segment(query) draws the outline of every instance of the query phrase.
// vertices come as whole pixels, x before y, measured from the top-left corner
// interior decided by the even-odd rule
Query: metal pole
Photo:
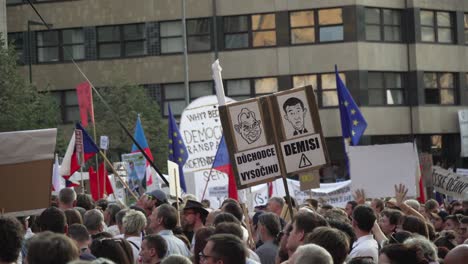
[[[213,32],[213,37],[214,41],[213,42],[214,44],[215,60],[217,60],[219,56],[218,48],[218,44],[217,25],[217,5],[216,1],[218,0],[213,0],[212,6],[213,8]]]
[[[190,101],[189,86],[189,70],[188,61],[187,40],[186,19],[186,0],[182,0],[182,20],[183,34],[184,54],[184,66],[185,74],[184,78],[185,90],[185,99],[186,105],[189,105]]]
[[[31,34],[30,25],[30,21],[27,22],[28,41],[28,58],[29,76],[29,83],[32,84],[32,59],[31,54],[32,56],[31,41]]]

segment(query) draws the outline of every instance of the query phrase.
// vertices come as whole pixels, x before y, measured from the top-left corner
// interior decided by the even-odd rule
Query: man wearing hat
[[[146,193],[141,196],[137,203],[137,206],[142,208],[146,211],[146,216],[152,215],[151,214],[154,208],[158,207],[159,205],[166,204],[168,203],[167,198],[167,196],[163,191],[159,190],[154,190]]]
[[[194,241],[194,235],[200,228],[204,227],[205,221],[209,212],[206,210],[200,202],[192,200],[187,200],[185,206],[183,210],[183,214],[184,232],[189,239],[190,240]]]

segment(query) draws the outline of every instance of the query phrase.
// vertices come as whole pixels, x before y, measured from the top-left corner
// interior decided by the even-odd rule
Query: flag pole
[[[178,218],[177,220],[178,226],[181,226],[180,212],[179,207],[179,194],[178,189],[179,187],[177,183],[177,179],[174,181],[175,185],[176,202],[176,207],[178,214],[177,213]],[[177,172],[175,168],[174,167],[174,171],[173,175],[177,175]]]
[[[209,177],[207,181],[206,182],[202,196],[201,200],[203,200],[205,196],[207,188],[211,178],[211,174],[213,169],[213,164],[212,166],[209,173]]]
[[[92,97],[93,90],[91,89],[91,85],[88,81],[88,83],[90,87],[90,93],[91,99],[90,97],[91,111],[91,117],[93,125],[93,131],[94,141],[97,142],[96,123],[95,124],[94,111],[93,95]],[[96,162],[97,174],[97,181],[98,197],[102,197],[100,195],[101,188],[100,190],[100,185],[99,168],[98,155],[96,155],[95,158]]]
[[[137,201],[138,199],[138,198],[135,194],[129,187],[127,184],[116,171],[112,164],[108,159],[104,153],[103,154],[102,150],[99,150],[100,155],[102,156],[105,161],[110,167],[114,175],[118,177],[118,178],[124,186]]]

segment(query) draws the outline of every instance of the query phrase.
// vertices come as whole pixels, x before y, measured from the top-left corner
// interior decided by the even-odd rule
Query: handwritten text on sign
[[[235,154],[235,160],[240,178],[241,184],[244,185],[250,184],[262,181],[279,176],[280,176],[280,169],[279,165],[278,158],[274,145],[269,145],[264,147],[254,149]]]
[[[434,167],[433,170],[432,177],[434,189],[437,191],[456,198],[467,199],[468,197],[468,180],[465,176],[457,174],[439,167]]]

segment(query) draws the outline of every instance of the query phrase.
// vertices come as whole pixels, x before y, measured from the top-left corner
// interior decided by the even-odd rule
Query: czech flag
[[[60,173],[67,181],[71,176],[71,175],[79,169],[80,165],[78,161],[78,157],[76,151],[76,147],[75,132],[74,132],[71,139],[66,152],[62,163],[60,169]],[[78,123],[76,123],[76,128],[82,131],[83,136],[84,162],[85,162],[91,158],[97,153],[99,152],[99,149],[92,139],[88,134],[84,128]]]
[[[227,174],[228,176],[228,197],[233,199],[238,200],[238,195],[236,183],[234,174],[233,169],[231,164],[227,147],[224,136],[222,136],[213,164],[213,169],[214,169]]]
[[[91,194],[93,199],[96,201],[102,198],[104,198],[104,192],[108,195],[113,193],[113,189],[106,169],[105,170],[104,162],[102,162],[99,166],[99,168],[97,172],[96,172],[92,166],[89,167],[89,181]]]
[[[146,139],[143,128],[141,124],[140,116],[138,115],[135,129],[134,136],[135,139],[150,159],[152,161],[154,161],[154,159]],[[148,186],[152,184],[153,183],[152,176],[151,166],[149,161],[146,161],[146,185]],[[140,152],[140,151],[134,143],[132,146],[131,152],[133,153]]]

